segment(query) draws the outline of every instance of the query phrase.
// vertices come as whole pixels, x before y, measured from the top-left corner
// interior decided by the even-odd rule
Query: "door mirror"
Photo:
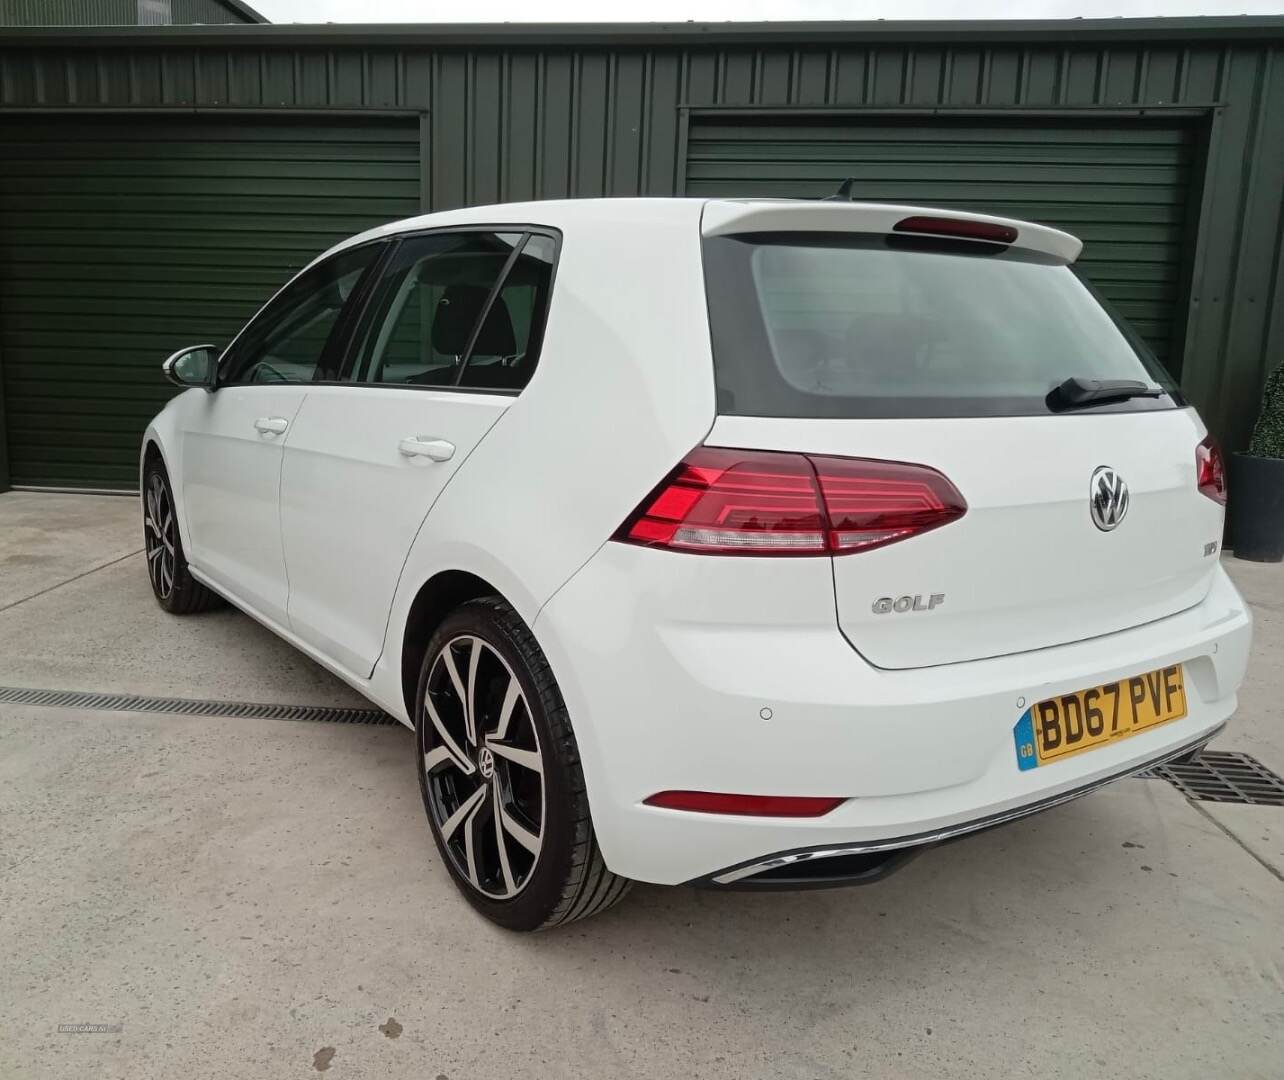
[[[169,381],[182,388],[199,387],[212,390],[217,367],[218,347],[210,344],[204,344],[183,349],[169,356],[162,365],[162,371]]]

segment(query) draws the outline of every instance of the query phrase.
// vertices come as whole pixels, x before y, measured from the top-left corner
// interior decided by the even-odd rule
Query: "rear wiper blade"
[[[1134,380],[1107,380],[1070,377],[1056,387],[1049,396],[1050,404],[1073,408],[1104,401],[1129,399],[1139,397],[1159,397],[1166,393],[1165,389]]]

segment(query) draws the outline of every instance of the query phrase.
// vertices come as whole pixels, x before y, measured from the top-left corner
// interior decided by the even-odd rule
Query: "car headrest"
[[[487,315],[473,349],[473,356],[512,356],[518,351],[511,317],[503,296],[497,296]]]
[[[456,284],[446,288],[437,304],[432,324],[432,345],[437,354],[458,356],[465,352],[470,336],[489,294],[489,289],[479,285]],[[476,355],[507,356],[516,352],[515,337],[510,316],[502,297],[496,297],[479,335],[473,351]]]

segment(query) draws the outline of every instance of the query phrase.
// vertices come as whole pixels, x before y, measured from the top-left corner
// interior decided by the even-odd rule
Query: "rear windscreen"
[[[1099,403],[1092,411],[1132,411],[1180,406],[1173,381],[1137,336],[1115,318],[1074,270],[1049,256],[990,245],[889,236],[810,233],[770,233],[708,238],[703,248],[720,412],[733,415],[808,417],[876,417],[1038,415],[1053,411],[1048,394],[1067,378],[1138,380],[1167,391],[1163,396]]]

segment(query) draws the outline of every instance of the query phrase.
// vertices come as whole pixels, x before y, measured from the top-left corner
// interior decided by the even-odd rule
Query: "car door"
[[[381,652],[390,606],[408,552],[434,501],[477,445],[505,413],[532,373],[538,354],[557,244],[554,234],[515,229],[511,231],[445,230],[408,238],[389,257],[352,338],[343,384],[313,388],[294,419],[285,445],[281,479],[282,537],[290,584],[288,607],[292,631],[348,672],[369,678]]]
[[[285,625],[287,589],[279,520],[279,485],[282,448],[290,427],[315,379],[337,376],[337,362],[330,359],[345,306],[353,298],[381,245],[369,244],[337,254],[292,280],[245,328],[220,360],[217,389],[196,399],[184,415],[181,495],[190,538],[189,562],[219,588],[266,619]]]

